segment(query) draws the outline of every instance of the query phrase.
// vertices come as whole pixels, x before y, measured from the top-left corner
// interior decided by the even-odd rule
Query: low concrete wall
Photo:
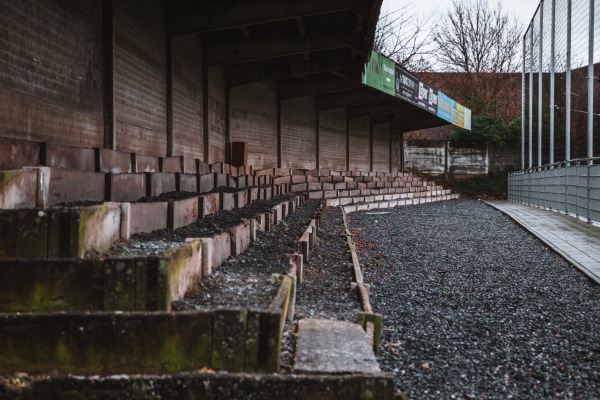
[[[239,400],[248,399],[250,392],[253,400],[303,400],[307,399],[330,400],[392,400],[396,398],[394,394],[394,378],[392,374],[312,375],[284,374],[194,374],[167,376],[132,376],[127,379],[116,377],[102,379],[78,377],[51,378],[36,381],[11,398],[18,400],[30,399],[51,400],[59,398],[63,400],[103,400],[108,399],[141,400],[153,398],[221,400]]]
[[[592,221],[600,222],[600,165],[591,165],[583,164],[558,167],[550,169],[522,171],[509,174],[508,183],[508,199],[563,212]]]

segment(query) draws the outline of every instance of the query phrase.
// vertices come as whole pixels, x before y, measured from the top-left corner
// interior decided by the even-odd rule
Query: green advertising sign
[[[391,95],[395,95],[395,62],[375,52],[372,52],[371,58],[367,64],[362,79],[362,83],[377,89]]]

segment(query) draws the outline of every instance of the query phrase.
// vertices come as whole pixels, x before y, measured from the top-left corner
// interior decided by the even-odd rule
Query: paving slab
[[[364,330],[357,324],[344,321],[336,321],[317,319],[301,319],[298,326],[298,348],[295,356],[294,371],[304,373],[380,373],[380,368]]]
[[[486,203],[507,215],[584,273],[593,280],[600,284],[600,227],[581,220],[576,217],[553,211],[505,200],[486,201]]]

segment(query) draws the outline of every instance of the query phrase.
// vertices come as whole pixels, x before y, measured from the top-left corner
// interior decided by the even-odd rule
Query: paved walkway
[[[509,201],[490,200],[486,203],[504,213],[538,238],[572,264],[595,281],[600,284],[600,228],[570,216],[560,213]]]

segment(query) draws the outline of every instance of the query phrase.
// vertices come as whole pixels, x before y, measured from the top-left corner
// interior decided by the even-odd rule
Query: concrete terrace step
[[[360,325],[348,322],[314,319],[301,319],[298,324],[298,342],[293,371],[303,373],[377,373],[381,372],[380,368],[364,330]]]
[[[444,195],[424,197],[417,197],[395,200],[373,201],[369,201],[365,197],[365,202],[361,202],[358,204],[349,204],[345,205],[341,204],[344,200],[344,199],[329,199],[325,202],[330,202],[334,203],[338,200],[340,201],[339,206],[343,206],[345,212],[348,213],[376,209],[381,209],[392,208],[397,206],[414,205],[428,203],[438,201],[446,201],[460,198],[460,194],[448,194]]]

